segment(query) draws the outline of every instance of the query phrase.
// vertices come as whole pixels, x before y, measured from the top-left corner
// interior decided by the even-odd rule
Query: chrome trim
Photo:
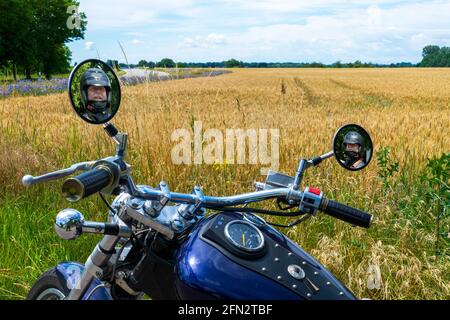
[[[65,240],[72,240],[77,238],[82,232],[82,227],[84,222],[84,218],[83,214],[76,210],[71,208],[67,208],[59,212],[56,217],[55,222],[55,230],[59,237]]]
[[[294,278],[298,280],[304,279],[306,275],[305,272],[300,266],[293,264],[294,265],[289,265],[287,269],[289,274]]]
[[[170,228],[171,224],[168,226],[159,222],[155,220],[151,217],[145,214],[139,210],[136,210],[130,206],[126,206],[126,214],[133,219],[161,233],[170,239],[174,239],[174,231]],[[158,219],[161,218],[161,214],[158,218]]]
[[[233,245],[245,251],[250,252],[255,252],[261,250],[265,244],[264,237],[260,230],[251,223],[246,221],[240,220],[234,220],[227,223],[224,230],[225,236]],[[248,225],[248,226],[256,231],[261,241],[257,248],[249,248],[242,245],[238,243],[230,236],[229,229],[232,224],[236,224],[238,223]]]
[[[294,190],[289,188],[277,188],[275,189],[265,190],[232,196],[222,197],[201,196],[196,194],[189,194],[170,192],[170,201],[176,203],[195,204],[202,203],[202,207],[208,208],[221,207],[225,207],[256,202],[276,198],[285,198],[289,200],[300,201],[304,192]],[[128,181],[127,185],[130,195],[147,200],[159,200],[164,198],[167,196],[162,190],[150,190],[147,192],[142,192],[135,186],[131,177],[128,177]]]
[[[49,288],[45,290],[35,299],[38,300],[64,300],[66,296],[59,289],[53,288]]]

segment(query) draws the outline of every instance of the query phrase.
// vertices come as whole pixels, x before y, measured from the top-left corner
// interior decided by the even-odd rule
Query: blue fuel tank
[[[256,300],[343,300],[356,299],[354,295],[322,265],[292,241],[258,217],[236,212],[223,212],[211,216],[198,223],[194,228],[188,238],[177,251],[175,270],[177,274],[175,284],[178,296],[182,299],[233,299]],[[236,247],[224,234],[227,225],[233,221],[241,221],[257,228],[264,239],[264,247],[256,255]]]

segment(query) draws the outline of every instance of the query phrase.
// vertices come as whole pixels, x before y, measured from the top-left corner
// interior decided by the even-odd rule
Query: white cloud
[[[121,59],[121,54],[117,44],[117,40],[132,44],[152,43],[151,52],[144,44],[133,49],[132,56],[151,58],[169,56],[180,61],[208,61],[235,58],[250,61],[321,61],[326,62],[359,60],[377,62],[393,62],[407,59],[412,62],[420,61],[422,47],[427,44],[450,45],[450,2],[438,0],[423,1],[389,0],[370,1],[366,0],[247,0],[215,0],[203,1],[129,0],[125,2],[117,0],[102,0],[92,1],[82,0],[80,10],[87,12],[89,40],[95,41],[96,47],[111,54],[110,47],[116,48],[117,58]]]
[[[135,45],[139,45],[144,43],[142,40],[138,39],[133,39],[131,42],[131,44]]]
[[[92,50],[95,43],[91,41],[88,41],[84,43],[84,46],[86,50],[90,51]]]
[[[227,44],[226,43],[225,36],[221,34],[211,33],[206,36],[200,36],[198,35],[192,38],[193,37],[185,37],[182,44],[183,46],[188,47],[194,48],[197,47],[206,48],[210,48],[214,49],[221,45]]]
[[[177,13],[181,13],[185,10],[194,9],[193,1],[189,0],[178,0],[174,1],[158,0],[152,0],[148,1],[140,0],[105,0],[87,1],[80,2],[80,11],[87,13],[88,29],[95,30],[104,30],[110,28],[127,28],[143,26],[153,23],[157,23],[159,15],[172,12]]]
[[[301,23],[263,25],[249,28],[244,32],[236,33],[227,37],[230,48],[228,52],[237,58],[253,57],[259,59],[282,61],[290,60],[297,61],[321,61],[329,63],[338,60],[359,60],[387,63],[407,57],[413,62],[419,60],[422,47],[428,43],[441,43],[443,39],[450,39],[450,29],[445,22],[450,20],[450,3],[437,1],[432,3],[407,4],[385,8],[374,6],[341,10],[330,14],[309,16]]]

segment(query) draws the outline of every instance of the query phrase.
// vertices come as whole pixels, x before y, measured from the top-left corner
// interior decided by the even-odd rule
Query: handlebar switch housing
[[[306,187],[303,193],[303,195],[299,206],[299,210],[312,215],[316,214],[316,213],[320,206],[323,196],[323,192],[318,189],[319,188]]]

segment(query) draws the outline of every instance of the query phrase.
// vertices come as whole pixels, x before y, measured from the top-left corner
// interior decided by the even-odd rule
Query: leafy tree
[[[71,13],[67,11],[69,7],[79,5],[79,1],[69,0],[12,0],[8,1],[0,1],[0,12],[2,12],[2,19],[0,19],[0,66],[12,62],[14,72],[19,68],[26,73],[27,78],[31,78],[32,71],[42,70],[48,79],[52,73],[68,71],[71,54],[65,43],[78,39],[83,38],[87,23],[85,14],[81,13],[76,17],[78,22],[73,28],[68,23]]]
[[[158,67],[169,68],[173,68],[177,65],[175,63],[172,59],[166,58],[165,58],[158,62],[156,66]]]
[[[0,12],[2,13],[2,17],[0,20],[0,65],[11,65],[13,71],[14,79],[17,80],[17,67],[29,63],[33,62],[33,54],[28,49],[27,43],[28,37],[28,27],[31,23],[33,18],[31,9],[27,1],[23,0],[13,0],[9,1],[0,1]]]
[[[423,50],[423,58],[419,65],[421,67],[450,67],[450,47],[440,47],[433,45],[428,45]]]
[[[422,57],[425,57],[429,55],[433,55],[439,53],[440,49],[440,47],[436,45],[429,45],[425,47],[424,46],[422,53]]]
[[[239,67],[243,66],[243,63],[235,59],[231,59],[225,62],[225,67],[228,68],[232,68]]]
[[[146,60],[141,60],[138,62],[138,66],[141,67],[147,67],[148,63]]]
[[[34,18],[30,27],[30,35],[35,41],[35,55],[48,79],[52,73],[67,71],[71,55],[69,50],[64,44],[77,39],[83,39],[87,23],[85,13],[80,13],[78,17],[78,24],[72,26],[68,24],[68,20],[71,14],[67,12],[69,7],[74,6],[79,6],[79,2],[72,0],[32,0],[28,2],[32,8]]]

